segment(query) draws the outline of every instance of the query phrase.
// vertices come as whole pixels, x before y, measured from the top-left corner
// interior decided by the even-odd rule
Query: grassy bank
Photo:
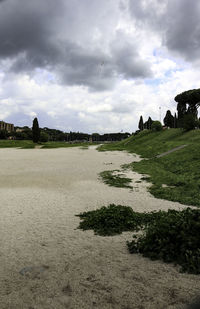
[[[171,129],[161,132],[156,132],[144,131],[136,136],[133,136],[126,140],[113,144],[100,146],[100,151],[111,150],[124,150],[141,155],[142,157],[151,158],[148,160],[144,160],[130,164],[130,167],[134,170],[140,173],[149,175],[146,179],[153,184],[149,190],[155,197],[180,202],[187,205],[191,205],[200,206],[200,180],[199,176],[200,162],[200,131],[197,130],[184,133],[181,129]],[[160,158],[155,158],[156,155],[160,154],[176,147],[184,144],[188,145],[184,148]]]
[[[142,132],[135,136],[132,136],[120,142],[109,144],[104,144],[97,149],[100,151],[111,151],[116,150],[121,151],[125,150],[132,153],[136,153],[140,155],[145,158],[151,158],[178,146],[186,144],[189,145],[200,143],[200,131],[197,130],[186,132],[180,129],[169,129],[171,130],[166,130],[159,132],[154,132],[147,130],[142,131]]]

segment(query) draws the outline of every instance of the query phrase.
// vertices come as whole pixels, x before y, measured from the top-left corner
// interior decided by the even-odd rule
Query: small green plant
[[[123,177],[122,178],[123,174],[113,174],[120,171],[116,170],[113,170],[111,171],[104,171],[99,174],[102,179],[104,183],[109,184],[107,185],[112,186],[124,188],[128,188],[132,189],[132,185],[131,187],[130,184],[132,180],[129,178]]]

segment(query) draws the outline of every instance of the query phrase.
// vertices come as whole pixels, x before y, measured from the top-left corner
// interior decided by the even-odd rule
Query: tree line
[[[177,95],[174,99],[177,103],[177,112],[173,116],[170,110],[167,110],[166,114],[163,120],[164,125],[169,128],[182,128],[186,130],[186,131],[191,130],[195,128],[200,128],[200,117],[198,120],[198,108],[200,105],[200,89],[192,89],[194,90],[189,90],[181,93]],[[155,129],[155,122],[157,123],[157,130],[158,130],[162,129],[162,125],[159,121],[153,121],[150,116],[147,121],[143,123],[143,118],[144,117],[140,116],[138,127],[140,131],[147,129],[152,130],[150,129]]]
[[[131,134],[127,132],[123,133],[122,132],[116,133],[110,133],[102,134],[94,133],[90,134],[79,132],[73,132],[71,131],[67,133],[60,130],[55,129],[51,129],[47,127],[41,128],[39,126],[38,120],[36,117],[33,121],[32,128],[27,127],[29,126],[19,127],[15,127],[15,132],[0,131],[0,139],[8,139],[8,138],[20,140],[32,140],[35,142],[59,141],[72,142],[79,141],[83,142],[87,142],[91,141],[93,142],[114,141],[120,141],[130,136]]]

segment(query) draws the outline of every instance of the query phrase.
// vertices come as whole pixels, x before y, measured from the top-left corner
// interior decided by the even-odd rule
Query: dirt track
[[[133,179],[133,191],[111,187],[104,184],[98,179],[98,173],[107,169],[118,169],[121,164],[128,163],[139,158],[122,152],[99,153],[93,148],[86,150],[73,148],[69,149],[29,149],[25,150],[13,149],[0,149],[0,193],[1,197],[0,210],[0,309],[53,309],[74,308],[129,309],[134,308],[143,309],[181,308],[199,293],[200,281],[200,276],[180,274],[174,266],[155,261],[151,261],[138,255],[129,255],[126,246],[126,240],[131,240],[133,233],[124,233],[118,236],[110,237],[95,236],[92,231],[82,231],[77,229],[80,220],[75,214],[113,203],[132,206],[134,210],[138,211],[174,208],[178,209],[184,207],[177,203],[155,199],[146,191],[147,183],[135,183],[141,177],[136,173],[128,173]]]

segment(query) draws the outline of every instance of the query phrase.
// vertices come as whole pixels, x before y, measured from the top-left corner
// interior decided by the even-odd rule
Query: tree
[[[174,127],[174,117],[172,115],[170,110],[169,109],[166,113],[165,118],[163,119],[165,126],[172,128]]]
[[[178,125],[179,127],[183,127],[184,121],[184,116],[187,114],[192,114],[195,120],[196,118],[197,120],[197,109],[200,105],[200,89],[193,89],[181,93],[176,96],[174,100],[179,103],[177,104],[178,116]]]
[[[39,138],[40,142],[48,142],[49,137],[47,133],[43,131],[41,131],[40,134],[40,140]]]
[[[34,143],[38,143],[38,142],[40,138],[40,131],[38,122],[37,118],[34,118],[33,123],[32,129],[33,141]]]
[[[183,118],[183,128],[186,132],[187,131],[195,129],[196,126],[198,126],[198,120],[196,120],[193,114],[186,114]]]
[[[147,121],[147,129],[150,130],[151,130],[152,125],[153,121],[150,116]]]
[[[6,139],[7,137],[7,131],[5,130],[0,130],[0,139]]]
[[[162,123],[161,125],[160,121],[153,121],[152,126],[152,130],[155,131],[161,131],[162,129]]]
[[[139,125],[138,123],[138,128],[142,131],[144,128],[143,118],[144,117],[140,116]]]

